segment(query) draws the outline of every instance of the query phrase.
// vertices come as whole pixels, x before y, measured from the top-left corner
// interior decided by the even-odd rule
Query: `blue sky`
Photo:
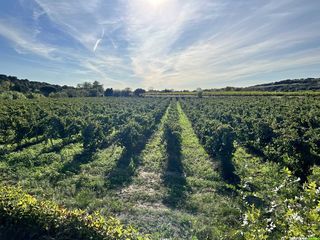
[[[33,80],[60,84],[75,85],[84,81],[100,81],[107,87],[121,88],[128,87],[191,89],[231,86],[245,86],[289,78],[320,77],[320,0],[298,0],[122,0],[4,0],[0,2],[0,73],[12,75]]]

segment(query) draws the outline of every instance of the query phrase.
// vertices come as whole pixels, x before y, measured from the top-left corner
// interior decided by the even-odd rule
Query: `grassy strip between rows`
[[[50,201],[39,201],[31,195],[25,193],[19,188],[0,186],[0,239],[86,239],[93,239],[97,240],[104,239],[136,239],[140,240],[149,238],[138,233],[138,231],[131,227],[124,227],[117,219],[110,217],[106,219],[96,212],[90,215],[80,210],[76,210],[70,211],[60,207],[56,204]]]

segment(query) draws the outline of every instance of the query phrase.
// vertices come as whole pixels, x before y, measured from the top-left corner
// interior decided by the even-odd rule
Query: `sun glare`
[[[146,0],[148,3],[149,4],[154,7],[160,7],[161,6],[169,0]]]

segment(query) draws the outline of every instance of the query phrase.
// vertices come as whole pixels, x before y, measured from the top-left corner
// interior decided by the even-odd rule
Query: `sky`
[[[159,89],[169,88],[179,89],[216,88],[228,86],[247,86],[291,78],[320,77],[320,0],[314,0],[195,0],[0,0],[0,74],[4,74],[62,85],[75,85],[87,81],[100,81],[105,87],[122,88],[128,87],[135,88],[139,87]]]

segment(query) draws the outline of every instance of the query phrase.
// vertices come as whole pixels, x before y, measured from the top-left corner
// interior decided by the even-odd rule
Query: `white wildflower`
[[[292,182],[298,182],[302,179],[299,177],[294,181]]]
[[[271,221],[268,225],[266,230],[269,232],[270,232],[277,226]]]
[[[244,217],[243,221],[242,226],[244,226],[248,225],[248,217],[246,213],[244,216]]]
[[[272,191],[276,193],[279,191],[279,188],[277,187]]]
[[[302,217],[297,214],[299,213],[295,213],[292,215],[292,219],[297,222],[303,223],[303,218]]]

